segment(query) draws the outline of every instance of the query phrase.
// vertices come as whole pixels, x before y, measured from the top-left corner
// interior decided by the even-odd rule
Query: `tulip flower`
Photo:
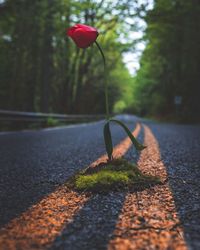
[[[138,150],[143,150],[145,147],[137,141],[125,124],[118,120],[111,118],[110,118],[108,102],[108,86],[107,81],[106,62],[105,57],[103,51],[100,46],[96,40],[99,34],[96,28],[86,25],[80,24],[76,24],[76,25],[72,27],[67,30],[67,35],[72,38],[72,39],[79,48],[87,48],[94,43],[95,43],[99,50],[101,54],[103,61],[104,66],[105,88],[105,96],[106,118],[106,122],[104,126],[104,137],[105,145],[109,161],[110,160],[112,160],[113,147],[112,138],[110,130],[110,122],[114,122],[121,126],[125,131],[136,148]]]
[[[105,81],[105,91],[106,109],[106,117],[108,120],[109,116],[108,97],[108,90],[106,74],[106,62],[104,54],[100,46],[97,42],[96,40],[99,34],[96,28],[86,25],[81,24],[77,24],[72,27],[71,27],[67,30],[67,34],[75,43],[79,48],[87,48],[94,43],[96,44],[101,54],[103,59],[104,67],[105,75],[104,73]]]
[[[80,24],[76,24],[76,25],[68,29],[67,34],[70,38],[71,37],[76,44],[79,48],[86,48],[88,47],[95,42],[99,34],[97,30],[94,28],[90,26]]]

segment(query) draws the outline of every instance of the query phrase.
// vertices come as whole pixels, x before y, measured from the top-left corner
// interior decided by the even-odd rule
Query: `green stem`
[[[105,89],[104,87],[105,93],[105,97],[106,113],[106,118],[108,121],[110,117],[109,110],[108,95],[108,88],[107,73],[106,62],[104,54],[100,46],[97,42],[96,40],[95,43],[99,50],[101,54],[103,60],[104,68],[104,73]]]

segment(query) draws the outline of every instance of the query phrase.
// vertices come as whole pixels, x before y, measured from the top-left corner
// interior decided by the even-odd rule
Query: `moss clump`
[[[124,184],[122,185],[128,184],[129,180],[129,179],[126,173],[120,172],[111,171],[107,170],[103,170],[99,172],[91,175],[79,175],[75,182],[76,188],[80,190],[89,189],[93,189],[98,186],[99,188],[102,187],[106,187],[116,185],[119,183]]]
[[[80,172],[71,179],[69,183],[71,187],[75,188],[76,190],[83,191],[106,192],[116,190],[120,190],[134,188],[144,188],[150,185],[161,183],[158,177],[151,176],[143,174],[136,165],[129,162],[122,158],[119,159],[115,159],[111,161],[102,164],[102,163],[94,168],[88,168],[84,171]]]

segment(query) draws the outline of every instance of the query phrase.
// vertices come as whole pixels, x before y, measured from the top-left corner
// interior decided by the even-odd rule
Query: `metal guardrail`
[[[54,119],[58,121],[65,122],[76,122],[97,120],[104,119],[105,116],[103,115],[66,115],[62,114],[46,113],[42,113],[26,112],[10,111],[4,110],[0,110],[0,121],[13,121],[38,122],[42,122],[46,121],[50,118]]]

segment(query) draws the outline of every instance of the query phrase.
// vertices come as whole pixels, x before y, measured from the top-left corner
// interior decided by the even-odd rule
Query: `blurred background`
[[[178,116],[181,121],[188,122],[200,121],[200,0],[105,0],[0,0],[0,110],[6,110],[68,114],[101,114],[105,113],[104,96],[104,84],[102,59],[95,45],[87,49],[78,49],[72,41],[66,35],[66,28],[78,23],[86,24],[96,27],[100,33],[98,40],[104,51],[107,61],[109,76],[109,100],[110,110],[114,113],[132,113],[137,115],[162,119],[174,119]]]

